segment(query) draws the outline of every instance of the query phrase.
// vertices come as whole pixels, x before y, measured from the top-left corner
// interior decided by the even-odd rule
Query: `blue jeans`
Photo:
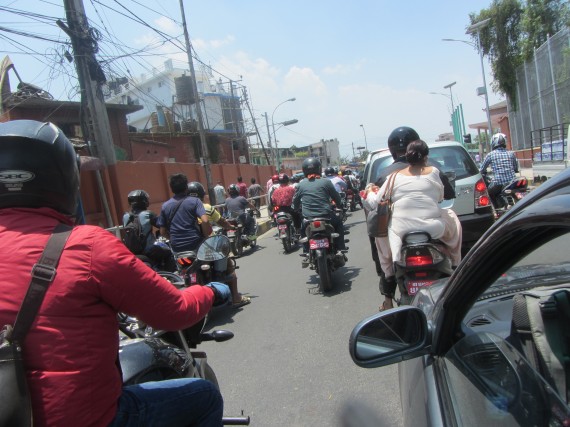
[[[169,380],[143,383],[137,385],[125,386],[119,399],[117,413],[115,418],[109,427],[162,426],[169,427],[186,426],[222,426],[223,406],[223,399],[215,385],[208,381],[195,378],[184,378]]]

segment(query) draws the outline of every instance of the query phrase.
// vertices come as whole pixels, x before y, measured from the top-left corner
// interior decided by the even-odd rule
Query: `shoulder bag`
[[[391,214],[392,206],[391,198],[396,175],[400,171],[396,171],[389,176],[388,179],[386,189],[381,199],[378,204],[377,208],[370,211],[367,217],[367,224],[368,234],[373,237],[385,237],[388,233],[388,226]]]
[[[32,409],[22,352],[22,343],[33,322],[42,303],[47,289],[55,277],[57,265],[64,246],[73,228],[63,224],[57,224],[39,260],[33,267],[31,273],[32,278],[23,302],[18,312],[14,325],[5,325],[0,333],[0,426],[29,427],[33,425]]]

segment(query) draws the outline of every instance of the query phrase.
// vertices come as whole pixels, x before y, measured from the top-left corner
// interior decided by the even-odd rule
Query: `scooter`
[[[397,300],[398,305],[409,305],[420,288],[431,285],[436,280],[442,278],[451,276],[453,271],[450,258],[446,255],[444,244],[437,240],[432,239],[428,232],[421,231],[413,231],[408,233],[403,237],[402,242],[400,261],[394,263],[396,280],[401,299]]]

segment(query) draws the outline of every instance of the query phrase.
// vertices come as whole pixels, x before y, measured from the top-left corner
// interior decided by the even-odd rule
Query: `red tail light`
[[[484,192],[487,188],[483,180],[479,180],[475,185],[475,191],[480,192]]]
[[[430,265],[433,264],[433,259],[431,256],[427,255],[422,255],[418,256],[410,256],[406,257],[406,266],[411,267]]]
[[[490,205],[490,200],[486,185],[483,179],[480,179],[475,185],[474,189],[475,191],[474,197],[475,201],[475,207],[478,208],[482,207],[486,207]]]
[[[279,206],[274,206],[273,209],[275,212],[279,211]]]
[[[313,225],[316,228],[320,228],[321,226],[321,222],[319,221],[315,221],[314,220]]]

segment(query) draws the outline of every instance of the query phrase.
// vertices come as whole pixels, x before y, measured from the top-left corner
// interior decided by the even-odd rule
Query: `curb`
[[[263,220],[259,220],[257,223],[257,235],[258,237],[264,234],[269,231],[272,227],[272,221],[269,219],[265,219]]]

